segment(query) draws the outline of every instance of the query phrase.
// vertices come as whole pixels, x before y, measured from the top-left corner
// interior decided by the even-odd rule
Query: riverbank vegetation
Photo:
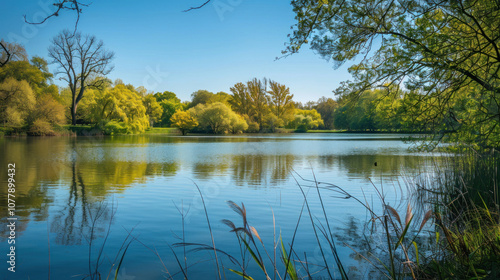
[[[215,93],[205,90],[199,90],[191,94],[191,100],[181,101],[174,92],[167,91],[154,93],[143,87],[136,87],[119,79],[112,81],[105,76],[112,70],[111,62],[115,54],[104,49],[103,43],[92,36],[79,34],[73,38],[66,30],[55,37],[49,51],[50,62],[59,67],[53,74],[48,69],[49,63],[43,58],[35,56],[29,60],[28,55],[21,45],[4,42],[9,52],[15,54],[0,70],[0,92],[3,102],[0,108],[0,120],[2,124],[2,134],[10,135],[23,134],[36,136],[69,134],[84,135],[103,134],[107,135],[143,133],[157,127],[167,127],[178,128],[183,135],[190,133],[235,134],[241,133],[329,131],[427,133],[435,135],[429,147],[434,148],[436,143],[446,140],[478,147],[491,145],[495,140],[494,125],[478,121],[476,126],[469,120],[471,115],[481,110],[481,103],[473,102],[474,87],[465,88],[444,106],[438,107],[435,102],[441,102],[438,97],[429,97],[422,89],[391,86],[367,88],[360,91],[347,87],[337,89],[338,96],[334,99],[325,97],[304,103],[295,101],[294,96],[288,86],[267,78],[237,82],[226,92],[222,91]],[[100,59],[101,65],[91,61],[93,57],[82,57],[80,66],[90,68],[87,72],[79,74],[71,70],[68,63],[86,49]],[[69,83],[67,87],[54,85],[53,78],[59,78]],[[461,126],[461,130],[448,128],[456,124]],[[75,57],[64,57],[65,51],[71,53]],[[484,141],[478,135],[487,135],[488,141]]]

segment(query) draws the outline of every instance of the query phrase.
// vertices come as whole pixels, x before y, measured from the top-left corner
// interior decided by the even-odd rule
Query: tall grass
[[[417,183],[419,192],[431,199],[436,211],[436,241],[435,252],[421,268],[423,275],[444,279],[452,277],[456,279],[500,279],[500,271],[498,265],[500,261],[500,233],[499,194],[498,189],[500,178],[499,166],[500,160],[498,153],[484,154],[480,155],[470,152],[458,157],[448,158],[444,165],[445,167],[438,170],[434,177]]]

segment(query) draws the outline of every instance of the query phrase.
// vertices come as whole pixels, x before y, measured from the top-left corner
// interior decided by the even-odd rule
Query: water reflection
[[[127,188],[133,184],[144,182],[148,176],[175,176],[180,172],[189,177],[207,180],[216,176],[229,176],[235,186],[276,186],[287,180],[292,169],[309,165],[314,168],[342,170],[350,176],[360,176],[369,178],[376,174],[400,174],[402,170],[418,168],[424,159],[418,155],[405,154],[401,155],[369,153],[361,154],[339,154],[334,151],[321,151],[317,153],[307,153],[317,144],[306,141],[298,144],[306,151],[296,150],[296,146],[289,146],[290,150],[278,150],[294,140],[289,137],[282,139],[271,139],[259,137],[205,137],[126,136],[120,137],[85,138],[0,138],[1,153],[0,162],[1,166],[5,166],[9,163],[17,163],[16,178],[16,192],[20,207],[18,215],[38,220],[46,218],[45,206],[51,204],[53,199],[48,192],[49,186],[56,184],[69,186],[74,199],[86,196],[101,198]],[[6,188],[0,188],[0,196],[2,202],[6,202]],[[0,178],[4,183],[7,178],[5,172],[0,172]],[[4,210],[6,203],[1,203],[0,210]],[[1,211],[1,215],[5,216],[5,211]],[[327,145],[335,146],[335,142]]]
[[[258,136],[224,137],[172,137],[154,135],[150,136],[137,136],[82,138],[66,137],[38,138],[0,138],[0,166],[6,167],[8,163],[16,163],[16,213],[20,220],[17,234],[30,230],[29,225],[35,222],[47,222],[57,245],[72,245],[85,244],[91,228],[101,235],[105,233],[113,219],[113,207],[101,207],[116,197],[130,197],[137,194],[133,191],[142,188],[142,206],[152,207],[169,203],[176,192],[182,193],[182,185],[176,186],[180,177],[201,181],[208,187],[214,179],[221,177],[227,179],[229,185],[239,187],[224,189],[234,192],[226,196],[237,196],[239,192],[249,200],[258,200],[270,190],[278,189],[280,194],[268,193],[268,197],[281,199],[281,189],[285,190],[283,196],[293,200],[289,186],[293,184],[290,176],[292,170],[304,171],[312,168],[329,179],[344,178],[368,179],[377,176],[391,176],[420,169],[427,159],[420,155],[407,153],[403,144],[393,139],[374,140],[344,139],[333,139],[316,136],[297,136],[289,135],[285,137]],[[361,240],[359,229],[353,221],[349,221],[347,231],[341,231],[347,242]],[[0,188],[0,219],[7,218],[7,188]],[[163,185],[166,181],[170,184],[156,193],[149,194],[151,182],[157,179]],[[3,184],[7,181],[6,172],[0,171],[0,179]],[[299,211],[294,206],[282,204],[290,209],[286,213]],[[160,212],[149,219],[167,216],[164,212]],[[164,231],[156,230],[165,235],[172,229],[165,226]],[[4,226],[1,231],[2,237],[8,236]],[[214,204],[223,198],[210,198]],[[94,219],[99,212],[100,219]],[[166,220],[165,225],[173,224]],[[192,194],[192,190],[184,192]]]

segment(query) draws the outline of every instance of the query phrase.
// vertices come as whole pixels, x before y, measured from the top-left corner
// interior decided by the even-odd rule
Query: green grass
[[[171,127],[152,127],[144,132],[143,134],[180,134],[180,131],[177,129],[179,128]]]
[[[338,133],[343,132],[346,130],[308,130],[307,133]]]

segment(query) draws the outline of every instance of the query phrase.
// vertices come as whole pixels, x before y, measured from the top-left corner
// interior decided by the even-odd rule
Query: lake
[[[211,250],[189,251],[195,247],[187,247],[185,262],[183,247],[169,247],[183,241],[212,245],[203,203],[196,185],[202,193],[217,248],[238,258],[240,248],[235,235],[221,220],[232,220],[237,226],[243,224],[241,219],[226,202],[244,203],[250,225],[256,228],[269,253],[273,254],[273,238],[278,239],[281,232],[284,244],[291,242],[304,201],[299,183],[307,196],[315,220],[323,218],[315,184],[302,179],[312,179],[337,185],[353,196],[369,203],[376,211],[380,210],[376,190],[384,193],[389,204],[404,210],[400,202],[408,196],[403,181],[434,169],[436,155],[410,152],[399,134],[267,134],[232,136],[178,136],[156,135],[92,137],[0,138],[0,160],[1,164],[0,215],[3,224],[8,225],[7,178],[8,164],[15,164],[15,249],[16,273],[8,272],[9,228],[2,225],[0,248],[2,279],[47,279],[49,274],[51,279],[84,279],[97,264],[103,280],[108,276],[111,262],[117,264],[122,256],[118,253],[128,236],[137,238],[128,247],[119,272],[120,279],[164,279],[170,275],[175,279],[183,279],[174,251],[182,265],[186,264],[189,279],[216,279],[215,266]],[[362,275],[362,263],[344,243],[356,243],[368,215],[366,209],[355,200],[333,190],[326,185],[320,183],[322,198],[336,239],[340,257],[352,275]],[[323,262],[307,210],[303,211],[293,249],[301,258],[305,255],[311,265]],[[242,279],[226,268],[239,268],[219,253],[226,279]],[[263,273],[251,260],[247,271],[256,279],[262,279]],[[317,277],[326,276],[326,271],[313,268]],[[333,257],[327,256],[328,262],[334,267]],[[114,271],[108,279],[114,279]]]

